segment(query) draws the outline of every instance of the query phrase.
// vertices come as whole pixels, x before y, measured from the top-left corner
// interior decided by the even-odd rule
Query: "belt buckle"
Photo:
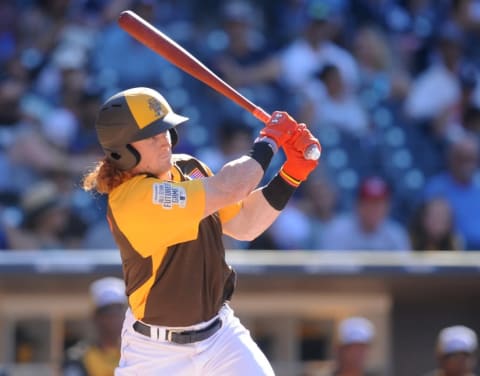
[[[166,332],[166,338],[168,342],[174,342],[172,336],[177,333],[182,333],[183,331],[184,330],[167,329]]]

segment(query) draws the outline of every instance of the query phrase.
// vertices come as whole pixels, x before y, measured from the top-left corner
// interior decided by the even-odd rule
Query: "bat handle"
[[[321,153],[319,149],[315,144],[311,145],[305,150],[304,155],[305,159],[310,160],[318,160],[320,157]],[[271,117],[266,111],[259,107],[255,107],[252,113],[256,118],[265,123],[269,121]]]
[[[261,108],[257,106],[253,109],[252,113],[256,118],[264,123],[266,123],[270,120],[271,116],[264,110]]]

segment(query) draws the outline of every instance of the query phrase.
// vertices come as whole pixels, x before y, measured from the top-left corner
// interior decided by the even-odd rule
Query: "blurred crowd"
[[[229,248],[340,250],[480,250],[480,176],[479,172],[480,98],[479,66],[480,0],[289,0],[273,1],[103,0],[0,0],[0,179],[0,249],[92,249],[115,248],[105,220],[105,198],[81,191],[81,178],[101,155],[94,129],[95,116],[102,102],[116,91],[135,86],[148,86],[160,91],[176,111],[190,118],[189,124],[179,128],[181,138],[176,150],[197,156],[215,170],[225,162],[248,151],[255,133],[263,126],[253,116],[144,47],[118,27],[116,21],[120,11],[130,8],[170,36],[252,101],[268,111],[286,110],[300,122],[305,122],[322,143],[322,158],[318,170],[301,188],[274,225],[264,235],[250,243],[226,241]],[[272,175],[283,161],[278,157],[265,179]]]

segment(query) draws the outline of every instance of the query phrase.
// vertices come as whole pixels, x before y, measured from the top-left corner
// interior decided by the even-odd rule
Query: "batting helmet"
[[[180,124],[186,122],[188,118],[175,113],[162,95],[153,89],[140,87],[122,91],[109,98],[101,107],[95,123],[98,140],[107,158],[115,164],[120,170],[127,170],[136,166],[140,161],[140,154],[130,143],[148,138],[168,130],[171,134],[172,146],[176,144],[178,137],[174,128]]]

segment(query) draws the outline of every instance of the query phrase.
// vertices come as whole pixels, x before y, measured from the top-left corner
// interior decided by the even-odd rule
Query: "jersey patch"
[[[186,192],[184,188],[180,186],[167,182],[160,183],[153,183],[153,196],[152,200],[154,204],[162,205],[166,209],[171,209],[174,205],[178,205],[181,208],[185,208],[186,204]]]
[[[205,177],[201,171],[196,167],[187,175],[192,179],[200,179]]]

